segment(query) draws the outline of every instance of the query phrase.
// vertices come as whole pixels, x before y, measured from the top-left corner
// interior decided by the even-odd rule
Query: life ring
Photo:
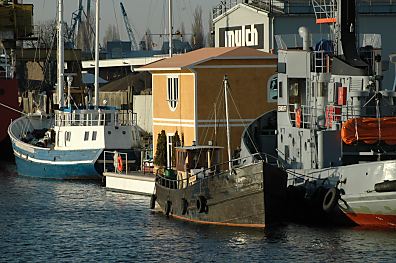
[[[338,188],[334,188],[334,187],[329,189],[324,197],[323,201],[323,205],[322,207],[324,211],[329,213],[329,212],[333,211],[334,208],[338,202],[338,201],[340,198],[340,191]]]
[[[123,168],[123,164],[122,157],[119,155],[118,154],[117,161],[117,170],[118,172],[122,172]]]
[[[188,205],[188,201],[184,198],[182,198],[181,209],[182,207],[181,211],[182,209],[182,215],[185,215],[187,212]]]
[[[155,204],[157,197],[155,194],[152,194],[150,200],[150,209],[154,209],[155,208]]]
[[[196,202],[196,206],[199,213],[206,212],[207,208],[207,201],[205,197],[203,196],[199,196]]]
[[[168,200],[167,202],[166,200],[165,207],[165,214],[168,218],[171,210],[172,204],[172,202]]]
[[[296,127],[299,128],[301,127],[301,108],[297,108],[296,111],[295,115]]]

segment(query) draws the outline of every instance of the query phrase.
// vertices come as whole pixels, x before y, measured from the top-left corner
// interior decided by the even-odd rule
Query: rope
[[[234,100],[232,95],[230,91],[229,94],[230,96],[234,106],[237,112],[239,117],[242,121],[242,122],[244,129],[248,131],[247,132],[249,138],[251,142],[254,147],[255,151],[258,153],[259,151],[252,138],[250,134],[249,130],[246,129],[248,128],[248,127],[242,118],[242,117],[236,105],[235,100]]]
[[[9,109],[24,115],[28,115],[27,114],[12,107],[2,103],[0,103],[0,106],[2,106]]]

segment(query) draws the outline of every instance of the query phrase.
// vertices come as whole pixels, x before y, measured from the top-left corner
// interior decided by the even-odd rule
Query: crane
[[[133,29],[129,21],[128,16],[125,10],[124,6],[122,2],[120,2],[120,5],[123,18],[127,33],[128,33],[128,36],[131,43],[131,49],[134,50],[138,50],[138,45],[135,38],[133,31]]]
[[[71,26],[67,34],[67,42],[70,47],[71,48],[75,48],[76,44],[76,36],[79,29],[81,23],[81,19],[83,10],[82,0],[79,0],[78,3],[78,9],[72,13],[71,24]],[[76,30],[77,28],[77,32]]]

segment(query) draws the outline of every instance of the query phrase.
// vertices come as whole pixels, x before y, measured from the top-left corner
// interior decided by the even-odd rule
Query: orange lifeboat
[[[396,123],[396,117],[386,117],[382,118],[356,118],[350,119],[343,123],[341,131],[341,136],[344,143],[349,145],[359,141],[368,144],[373,144],[379,141],[383,141],[387,144],[392,145],[396,145],[396,135],[395,131]]]

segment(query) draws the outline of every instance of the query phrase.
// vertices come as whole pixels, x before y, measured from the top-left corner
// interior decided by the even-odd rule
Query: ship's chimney
[[[299,35],[303,40],[303,50],[305,51],[309,51],[310,47],[309,31],[308,30],[306,27],[303,26],[298,29]]]

